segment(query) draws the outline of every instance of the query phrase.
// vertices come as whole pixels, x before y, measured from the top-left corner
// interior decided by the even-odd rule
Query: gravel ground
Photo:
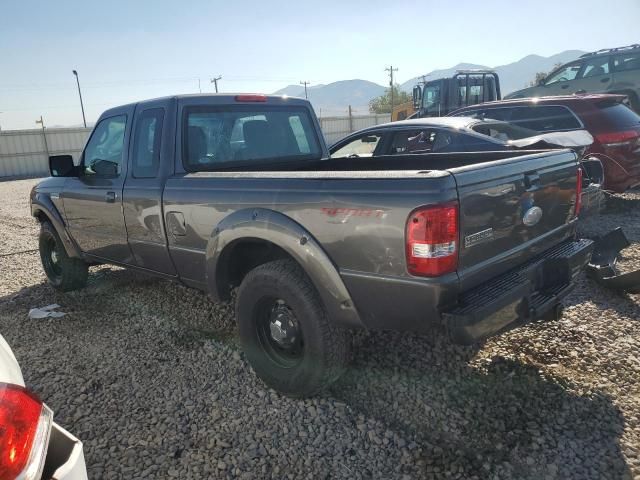
[[[353,365],[342,380],[323,397],[305,401],[291,400],[265,388],[247,366],[237,345],[232,308],[227,304],[211,304],[203,294],[171,283],[111,267],[92,267],[89,286],[78,293],[59,294],[46,284],[36,249],[37,226],[28,215],[28,193],[35,180],[0,182],[0,331],[13,347],[29,387],[39,393],[54,410],[56,420],[83,440],[90,478],[345,478],[416,479],[421,478],[640,479],[640,296],[612,294],[583,277],[566,303],[566,316],[558,322],[531,324],[472,348],[452,346],[440,337],[390,333],[357,334]],[[621,224],[635,245],[625,251],[621,264],[625,269],[640,268],[640,192],[610,198],[605,213],[582,224],[585,236],[595,236]],[[28,309],[58,302],[67,315],[60,319],[28,320]]]

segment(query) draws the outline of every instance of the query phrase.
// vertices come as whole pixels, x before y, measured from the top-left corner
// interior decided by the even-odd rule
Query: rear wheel
[[[239,326],[240,339],[246,356],[257,375],[269,386],[289,396],[296,397],[310,396],[326,388],[340,376],[348,360],[350,343],[349,331],[336,327],[330,322],[314,288],[307,276],[295,262],[290,260],[277,260],[257,267],[246,275],[239,289],[236,301],[236,315]]]
[[[83,260],[76,258],[72,258],[68,256],[59,236],[54,227],[48,222],[41,223],[41,230],[39,238],[39,251],[44,271],[50,284],[55,288],[62,291],[70,291],[80,289],[86,285],[88,274],[88,266]]]

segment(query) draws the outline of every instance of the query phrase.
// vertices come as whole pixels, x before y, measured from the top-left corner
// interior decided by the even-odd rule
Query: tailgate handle
[[[524,179],[525,188],[528,190],[531,190],[539,188],[540,177],[539,174],[535,173],[528,173],[530,174],[525,174]]]

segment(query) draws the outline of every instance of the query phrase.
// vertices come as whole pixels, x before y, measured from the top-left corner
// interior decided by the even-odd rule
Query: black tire
[[[236,300],[236,316],[239,327],[239,335],[245,355],[256,373],[268,386],[288,396],[298,398],[311,396],[326,388],[341,375],[348,361],[351,342],[350,331],[336,327],[331,323],[312,284],[298,264],[291,260],[277,260],[259,266],[248,273],[240,285]],[[285,332],[283,339],[276,340],[272,328],[276,328],[276,337]],[[273,325],[281,321],[284,330]]]
[[[88,274],[88,266],[83,260],[76,258],[71,258],[67,254],[60,238],[54,227],[48,222],[42,222],[39,240],[39,247],[40,255],[44,271],[50,284],[55,288],[64,292],[75,290],[82,288],[86,285]]]

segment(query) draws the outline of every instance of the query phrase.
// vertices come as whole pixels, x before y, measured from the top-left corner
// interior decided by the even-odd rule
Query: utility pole
[[[390,76],[391,98],[390,97],[391,103],[391,120],[393,120],[394,97],[394,83],[393,78],[394,72],[398,70],[398,68],[395,68],[391,65],[390,67],[384,69],[386,70],[384,71],[388,71]]]
[[[198,79],[198,83],[199,93],[202,93],[201,88],[201,82],[199,77]]]
[[[213,83],[215,87],[215,92],[218,93],[218,81],[222,79],[222,77],[221,75],[217,76],[219,77],[211,78],[210,83]]]
[[[76,78],[78,90],[81,106],[83,121],[84,127],[86,128],[87,127],[86,122],[84,109],[80,86],[79,82],[78,73],[75,69],[72,72]]]
[[[42,128],[42,132],[43,136],[44,144],[47,160],[48,160],[49,156],[49,152],[48,145],[46,137],[45,127],[42,116],[40,116],[40,119],[35,121],[36,124],[40,124]]]
[[[308,99],[307,89],[307,85],[311,83],[308,81],[300,81],[300,84],[303,85],[304,85],[305,97],[305,99]]]
[[[1,128],[1,124],[0,127],[0,133],[2,131]],[[0,111],[0,114],[4,113]]]

